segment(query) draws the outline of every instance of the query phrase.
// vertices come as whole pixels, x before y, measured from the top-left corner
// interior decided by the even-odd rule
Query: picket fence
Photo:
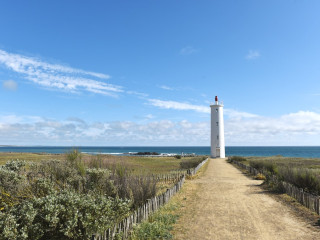
[[[173,171],[175,172],[170,172],[166,174],[155,174],[151,175],[151,179],[157,182],[158,184],[159,182],[166,183],[174,183],[180,180],[182,176],[185,176],[187,172],[188,171]]]
[[[304,191],[302,188],[299,188],[290,183],[283,181],[279,181],[279,179],[274,175],[273,174],[270,178],[271,181],[275,183],[281,184],[281,186],[286,194],[287,194],[295,199],[301,204],[319,215],[320,215],[320,197],[309,193]],[[246,170],[251,174],[256,175],[259,173],[261,173],[265,175],[269,174],[271,174],[264,171],[259,171],[256,169],[250,166],[244,164],[234,160],[231,162],[242,168]]]
[[[173,187],[169,189],[164,193],[147,200],[145,204],[134,211],[133,214],[124,219],[119,223],[117,224],[111,229],[106,230],[104,233],[92,235],[92,240],[112,240],[118,235],[122,237],[122,239],[127,239],[134,225],[140,223],[144,220],[148,219],[148,217],[158,210],[162,206],[166,204],[181,188],[185,180],[186,174],[184,173],[179,176],[179,180]],[[187,171],[187,175],[191,176],[197,173],[197,171],[208,161],[208,157],[207,159],[203,161],[195,168]],[[176,173],[179,174],[181,173]]]

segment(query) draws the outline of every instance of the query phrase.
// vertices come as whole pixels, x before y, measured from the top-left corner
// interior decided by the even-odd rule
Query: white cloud
[[[236,110],[230,109],[224,109],[224,114],[228,117],[234,119],[248,118],[252,118],[259,117],[258,115],[245,112],[241,112]]]
[[[2,116],[0,119],[0,144],[7,144],[28,145],[32,144],[51,145],[143,145],[172,145],[205,145],[209,140],[208,131],[209,127],[208,123],[191,123],[186,121],[174,122],[166,120],[143,123],[138,123],[130,121],[101,122],[89,123],[77,118],[72,118],[62,121],[40,118],[31,122],[26,117],[14,116]],[[7,121],[1,121],[4,119],[13,119],[13,122]]]
[[[210,142],[210,121],[196,122],[191,122],[187,120],[179,121],[172,121],[166,120],[142,122],[123,121],[105,122],[96,122],[90,123],[78,118],[69,118],[65,120],[46,119],[36,116],[25,116],[7,115],[5,116],[0,116],[0,144],[20,144],[28,145],[32,144],[51,145],[138,145],[142,146],[153,145],[166,145],[175,146],[182,145],[209,146]],[[299,112],[287,114],[274,118],[257,116],[226,118],[225,123],[225,137],[227,146],[234,145],[242,146],[255,145],[261,146],[272,145],[320,145],[320,114],[308,111],[299,111]]]
[[[195,105],[187,103],[172,101],[166,101],[155,99],[148,99],[149,104],[160,108],[166,109],[185,110],[193,110],[199,112],[210,113],[210,108],[209,106]]]
[[[147,114],[145,117],[145,119],[149,119],[149,120],[154,118],[156,117],[151,114]]]
[[[3,86],[5,89],[15,91],[17,88],[17,83],[15,81],[11,80],[6,80],[4,81],[3,82]]]
[[[210,113],[211,111],[210,107],[209,106],[201,105],[197,105],[186,103],[174,101],[167,101],[155,99],[148,99],[149,104],[163,109],[185,110],[190,110],[205,113]],[[258,115],[253,114],[245,112],[241,112],[236,110],[230,109],[224,109],[224,114],[229,118],[237,119],[258,117]]]
[[[87,71],[57,64],[53,64],[45,62],[39,59],[6,52],[7,51],[0,50],[0,63],[9,69],[21,75],[26,79],[45,87],[58,89],[71,92],[86,91],[106,95],[116,96],[118,92],[122,92],[122,88],[119,86],[103,82],[96,79],[108,79],[111,77],[105,74]]]
[[[174,89],[170,87],[165,85],[162,85],[158,87],[165,90],[170,90],[170,91],[174,90]]]
[[[263,116],[243,119],[238,119],[236,118],[227,120],[225,126],[226,132],[226,136],[229,140],[229,144],[236,145],[320,145],[320,114],[307,111],[300,111],[296,113],[286,114],[277,118],[261,117]]]
[[[140,98],[144,98],[150,96],[147,94],[142,92],[132,91],[126,91],[127,94],[138,96]]]
[[[256,50],[249,50],[249,51],[245,58],[248,60],[251,60],[256,59],[260,57],[260,52]]]
[[[193,48],[195,47],[189,46],[187,46],[185,47],[180,50],[180,54],[183,55],[190,55],[198,52],[198,49]]]

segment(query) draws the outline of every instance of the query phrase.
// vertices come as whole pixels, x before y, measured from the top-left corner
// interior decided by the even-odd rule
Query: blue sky
[[[226,146],[320,145],[320,2],[315,0],[303,1],[290,0],[276,1],[232,1],[194,0],[128,1],[6,1],[0,5],[0,144],[27,145],[57,145],[146,146],[209,145],[210,121],[209,106],[216,94],[224,101]]]

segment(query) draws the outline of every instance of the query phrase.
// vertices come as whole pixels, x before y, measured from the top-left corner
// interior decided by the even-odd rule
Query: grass
[[[167,173],[171,171],[175,171],[180,169],[180,162],[185,161],[194,161],[195,157],[185,157],[181,159],[178,159],[174,157],[152,157],[130,156],[118,156],[103,154],[99,155],[81,154],[83,162],[87,165],[95,161],[99,168],[106,168],[113,164],[122,163],[126,166],[129,171],[136,175],[153,174],[163,174]],[[0,153],[0,166],[11,160],[19,159],[21,160],[37,162],[43,160],[61,160],[66,159],[66,154],[56,154],[34,153]],[[198,159],[203,158],[201,157],[197,157]]]
[[[60,160],[65,159],[65,154],[53,154],[35,153],[21,153],[5,152],[1,152],[0,155],[0,165],[4,165],[7,162],[11,160],[15,160],[18,159],[28,161],[33,161],[35,162],[43,160],[50,160],[55,159]]]
[[[240,161],[244,164],[249,165],[250,162],[255,161],[262,161],[275,162],[279,166],[284,166],[301,167],[305,167],[311,169],[320,169],[320,158],[303,158],[285,157],[281,156],[277,155],[279,156],[261,157],[241,157],[242,159],[244,158],[245,160]],[[237,160],[239,159],[234,159]]]
[[[181,233],[185,232],[183,225],[179,219],[187,210],[186,205],[194,204],[194,202],[190,202],[190,199],[194,199],[195,194],[193,181],[191,180],[202,176],[208,167],[208,162],[200,168],[200,170],[192,178],[188,178],[180,191],[174,196],[170,200],[166,205],[161,208],[153,215],[146,221],[138,225],[134,228],[130,240],[137,240],[170,239],[174,239],[177,232]]]
[[[134,228],[129,239],[134,240],[141,240],[162,239],[172,239],[173,237],[171,232],[175,223],[179,216],[177,213],[177,211],[181,204],[177,202],[171,201],[161,208],[146,221],[134,227]]]
[[[263,170],[267,172],[266,176],[266,181],[267,183],[270,175],[276,175],[280,181],[285,181],[290,183],[298,187],[303,189],[308,192],[316,195],[320,195],[320,158],[297,158],[277,156],[270,157],[246,157],[241,163],[248,165],[258,170]],[[281,184],[276,184],[275,188],[281,191]]]

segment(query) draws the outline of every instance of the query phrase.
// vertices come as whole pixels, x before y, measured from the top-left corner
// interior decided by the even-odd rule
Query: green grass
[[[179,216],[174,212],[179,208],[179,204],[172,201],[165,205],[158,211],[151,216],[150,216],[148,220],[136,226],[133,230],[131,235],[129,239],[134,240],[142,240],[165,239],[172,239],[173,237],[171,232],[175,223]]]

